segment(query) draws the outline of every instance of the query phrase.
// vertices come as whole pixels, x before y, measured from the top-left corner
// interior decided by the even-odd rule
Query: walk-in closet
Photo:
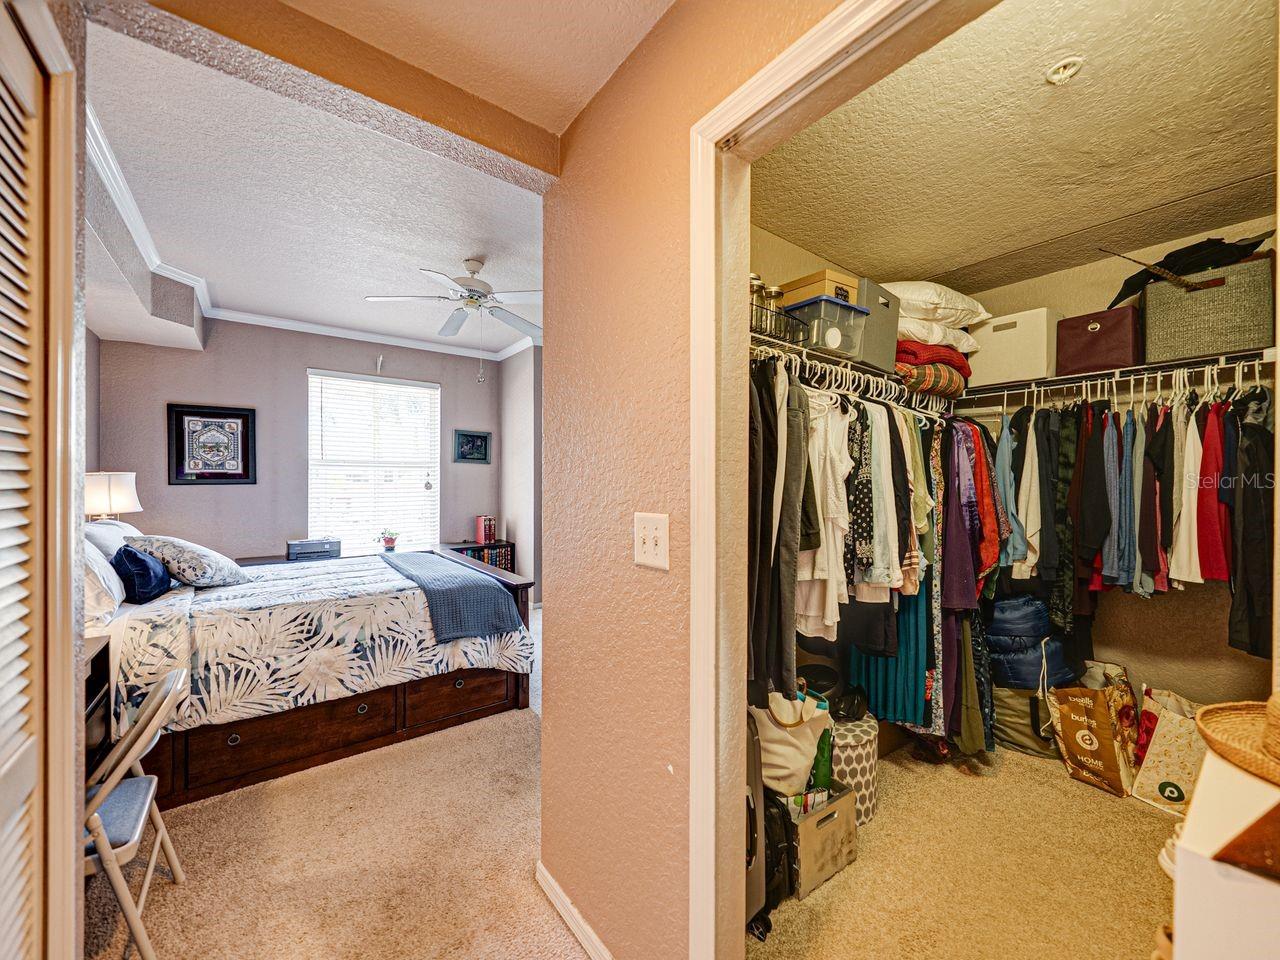
[[[1271,692],[1274,471],[1277,0],[1093,3],[1005,0],[751,164],[751,276],[741,283],[751,302],[748,511],[747,958],[838,957],[1169,957],[1176,858],[1210,748],[1195,718],[1202,705],[1265,700]]]

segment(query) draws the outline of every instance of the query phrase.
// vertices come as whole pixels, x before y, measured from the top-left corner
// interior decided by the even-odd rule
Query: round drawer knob
[[[464,687],[465,681],[462,679],[457,679],[454,684],[455,688],[461,689]]]
[[[360,703],[357,708],[357,714],[362,715],[368,712],[369,707],[367,703]]]
[[[230,746],[235,746],[241,742],[241,738],[239,734],[234,733],[228,737],[227,744]]]

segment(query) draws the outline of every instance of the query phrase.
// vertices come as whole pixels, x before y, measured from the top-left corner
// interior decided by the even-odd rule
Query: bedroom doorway
[[[694,797],[712,797],[720,783],[720,803],[705,802],[694,811],[691,824],[690,915],[695,918],[691,954],[740,956],[745,914],[722,905],[740,903],[744,879],[738,840],[743,828],[740,794],[729,788],[745,779],[738,742],[745,699],[734,676],[746,676],[747,608],[743,558],[748,556],[747,510],[742,499],[748,483],[742,444],[748,426],[746,357],[750,354],[751,306],[742,284],[759,267],[758,254],[767,242],[778,266],[763,282],[772,287],[840,263],[829,251],[821,264],[804,248],[804,230],[793,225],[782,229],[791,245],[761,236],[759,221],[753,230],[753,170],[783,184],[789,167],[830,176],[817,153],[786,152],[778,147],[846,104],[903,65],[925,59],[936,44],[1015,13],[1016,2],[975,4],[945,11],[932,4],[845,4],[695,128],[692,140],[693,398],[693,555],[691,780]],[[1232,218],[1240,208],[1231,203],[1204,214],[1201,230],[1165,231],[1170,250],[1212,234],[1233,241],[1275,228],[1274,172],[1267,166],[1256,179],[1263,205],[1253,213]],[[1265,658],[1238,661],[1242,685],[1225,689],[1220,699],[1263,698],[1272,684]],[[779,944],[751,942],[747,956],[810,956],[801,944]],[[1250,107],[1247,122],[1275,131],[1275,102],[1264,97]],[[1067,51],[1060,51],[1025,81],[1053,89],[1061,85],[1044,78]],[[1034,769],[1073,789],[1092,789],[1068,780],[1060,761]],[[1114,249],[1142,254],[1142,237],[1116,239]],[[1262,75],[1275,74],[1275,49],[1263,50]],[[1261,352],[1255,359],[1265,384],[1272,356]],[[776,194],[799,202],[804,193],[794,183]],[[1159,678],[1150,660],[1130,651],[1127,657]],[[1223,635],[1214,637],[1221,658],[1235,658]],[[1141,867],[1152,872],[1161,843],[1155,843]],[[785,199],[770,209],[776,223],[786,222]],[[1136,267],[1108,271],[1105,285],[1121,279]],[[808,196],[804,209],[820,219],[824,208]],[[1095,650],[1118,656],[1104,632]],[[1097,47],[1094,70],[1107,70],[1106,51]],[[1130,931],[1135,943],[1148,944],[1151,930]],[[836,922],[832,916],[808,912],[809,923]],[[1088,264],[1105,256],[1097,252],[1064,267]],[[1008,314],[1036,305],[1002,307],[1004,301],[991,297]],[[895,745],[880,734],[881,751],[889,754]],[[1264,29],[1249,36],[1264,41],[1275,33]],[[783,928],[796,934],[793,910]],[[999,283],[965,288],[982,293]],[[869,826],[862,842],[876,842]],[[1169,250],[1150,250],[1154,261]],[[1224,627],[1226,607],[1218,597]],[[1122,803],[1141,809],[1137,799]]]
[[[97,959],[132,949],[144,927],[157,955],[243,956],[248,941],[262,955],[393,955],[403,943],[437,944],[443,954],[503,948],[494,910],[543,920],[550,943],[572,944],[533,878],[540,820],[541,596],[541,195],[549,176],[146,4],[90,10],[85,115],[86,461],[90,519],[85,523],[87,750],[91,767],[137,729],[151,693],[182,669],[189,676],[143,765],[186,879],[161,858],[140,923],[127,923],[126,895],[100,875],[86,885],[83,953]],[[429,909],[413,909],[426,870],[451,891]],[[148,847],[123,871],[136,897]],[[296,884],[319,868],[334,878],[322,891]],[[240,829],[268,806],[273,812],[267,833]],[[452,820],[460,796],[479,814],[462,826]],[[358,885],[367,909],[350,914],[349,891]]]

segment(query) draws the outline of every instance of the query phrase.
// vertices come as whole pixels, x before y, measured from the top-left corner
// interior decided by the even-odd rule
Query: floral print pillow
[[[125,537],[125,543],[160,560],[173,578],[185,584],[195,587],[214,587],[235,585],[250,582],[253,578],[232,560],[208,548],[175,537],[155,536]]]

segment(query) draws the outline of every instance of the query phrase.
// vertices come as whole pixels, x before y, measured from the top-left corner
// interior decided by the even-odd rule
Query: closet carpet
[[[1050,960],[1145,960],[1151,955],[1154,929],[1172,917],[1172,885],[1155,861],[1176,820],[1133,798],[1123,800],[1070,779],[1060,763],[1001,749],[990,766],[930,765],[912,759],[906,747],[883,759],[879,769],[879,808],[874,820],[859,832],[860,858],[803,901],[788,901],[772,914],[774,928],[765,944],[748,939],[747,960],[994,960]]]
[[[539,850],[539,719],[532,709],[505,713],[169,811],[165,816],[189,879],[180,887],[157,875],[143,917],[161,960],[307,960],[359,958],[363,960],[510,960],[517,957],[582,960],[586,957],[537,884],[533,873]],[[92,880],[86,898],[86,958],[123,958],[128,932],[104,877]],[[131,874],[137,891],[138,864]]]

